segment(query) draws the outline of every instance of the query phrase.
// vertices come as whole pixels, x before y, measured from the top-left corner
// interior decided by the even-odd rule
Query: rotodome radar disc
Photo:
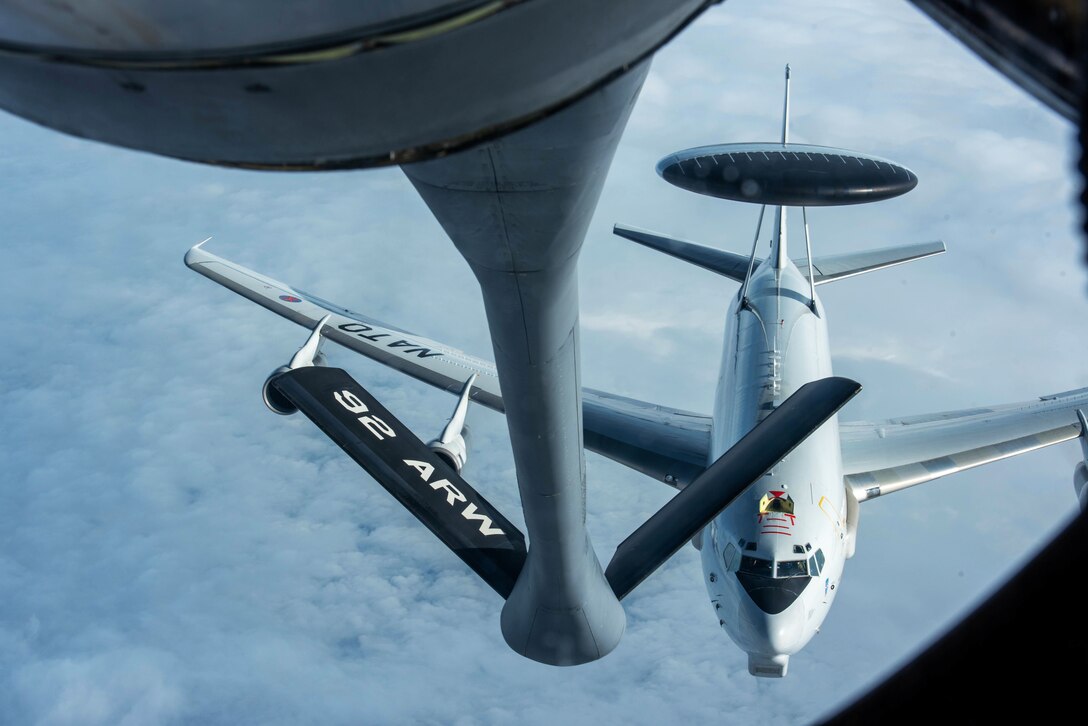
[[[919,180],[908,168],[882,158],[847,150],[811,145],[772,143],[741,143],[704,146],[680,151],[665,157],[657,165],[656,170],[666,181],[689,191],[720,198],[769,205],[806,206],[826,206],[865,203],[896,197],[913,189]]]

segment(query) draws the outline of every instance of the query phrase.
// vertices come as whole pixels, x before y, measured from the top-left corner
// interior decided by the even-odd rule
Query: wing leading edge
[[[205,250],[202,243],[189,250],[184,259],[188,267],[236,293],[301,326],[312,329],[320,319],[328,315],[325,337],[351,350],[449,393],[458,394],[468,377],[477,374],[470,399],[496,411],[504,411],[498,376],[493,363],[344,308],[244,267]],[[683,488],[706,469],[709,452],[710,420],[707,416],[583,388],[584,447],[677,488]]]
[[[1041,397],[1033,401],[894,419],[878,422],[853,422],[840,425],[845,481],[859,502],[887,494],[964,470],[1076,438],[1082,434],[1077,409],[1088,409],[1088,387]]]

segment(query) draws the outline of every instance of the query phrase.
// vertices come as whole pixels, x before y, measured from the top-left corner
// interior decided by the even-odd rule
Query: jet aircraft
[[[662,431],[661,450],[678,446],[676,459],[648,449],[661,408],[640,419],[637,405],[591,395],[583,402],[579,379],[576,264],[578,250],[617,141],[653,53],[717,0],[645,0],[586,4],[573,0],[536,0],[532,3],[430,0],[392,6],[337,2],[285,13],[253,13],[258,3],[205,4],[194,11],[189,0],[110,0],[73,13],[68,6],[4,6],[1,15],[0,106],[23,117],[74,135],[205,163],[270,170],[340,169],[400,163],[479,279],[506,398],[498,400],[506,416],[532,546],[503,612],[503,635],[519,653],[549,663],[584,662],[613,649],[624,629],[616,572],[642,577],[628,565],[605,578],[585,531],[583,442],[631,465],[694,492],[699,481],[721,488],[722,466],[705,467],[707,449],[688,448],[675,429]],[[851,393],[841,382],[817,386],[825,402]],[[960,24],[928,7],[947,3],[915,1],[946,27]],[[700,519],[715,502],[683,497]],[[654,517],[672,542],[685,527]],[[400,336],[374,356],[394,361]],[[758,425],[764,443],[784,417]],[[1008,47],[1034,47],[1018,36],[998,54],[1009,60]],[[791,447],[807,434],[797,420],[791,429]],[[1023,65],[1014,59],[1012,77],[1023,84]],[[431,376],[453,391],[465,383]],[[790,396],[775,412],[797,410]],[[667,551],[655,536],[655,560]],[[1062,17],[1043,7],[1051,26]],[[437,359],[437,348],[412,353]],[[477,400],[481,390],[470,384],[466,393]],[[585,430],[569,424],[584,414]],[[301,324],[316,321],[284,312]],[[775,452],[761,447],[760,462]]]
[[[748,655],[749,672],[758,677],[785,677],[790,659],[817,634],[837,593],[845,564],[857,547],[860,503],[953,473],[1079,437],[1086,459],[1075,468],[1074,485],[1082,507],[1088,504],[1088,388],[1043,396],[1032,401],[876,421],[839,422],[835,413],[861,386],[832,375],[827,313],[815,289],[820,285],[943,253],[942,242],[913,244],[849,254],[812,257],[806,207],[871,202],[905,193],[917,184],[917,176],[898,164],[868,154],[789,142],[789,66],[780,143],[703,146],[668,155],[657,170],[669,182],[702,194],[762,205],[750,256],[743,256],[620,224],[615,234],[741,283],[727,310],[721,373],[711,415],[692,413],[589,389],[582,390],[582,419],[585,447],[680,490],[676,496],[620,545],[604,575],[616,598],[622,599],[688,540],[700,551],[708,594],[721,627]],[[280,415],[303,411],[503,597],[510,598],[531,554],[517,528],[459,476],[469,455],[462,429],[470,400],[502,413],[506,407],[494,364],[339,306],[231,262],[204,249],[204,241],[187,252],[186,265],[218,283],[313,332],[288,364],[275,370],[263,386],[264,403]],[[319,350],[324,338],[439,388],[460,394],[453,414],[439,436],[425,445],[343,370],[326,368]],[[569,618],[542,624],[552,642],[550,662],[568,664],[588,660],[577,643],[586,633],[569,631]],[[806,255],[791,258],[787,233],[788,209],[801,206]],[[558,570],[577,579],[583,559],[563,560],[565,542],[541,555],[560,559]],[[766,207],[772,207],[773,229],[767,258],[757,256]],[[549,588],[552,582],[532,581],[531,588]],[[526,501],[526,521],[535,514]]]

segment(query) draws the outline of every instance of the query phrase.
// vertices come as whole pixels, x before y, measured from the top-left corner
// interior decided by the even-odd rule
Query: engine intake
[[[306,341],[293,356],[289,364],[276,368],[265,381],[262,387],[262,399],[267,408],[278,415],[290,415],[296,413],[298,408],[272,385],[273,381],[284,373],[298,368],[314,366],[324,366],[326,362],[324,356],[320,351],[320,345],[322,341],[322,331],[330,316],[326,315],[317,324]]]
[[[452,467],[460,475],[467,460],[467,446],[466,439],[469,433],[467,426],[462,426],[461,433],[448,442],[438,438],[426,444],[432,451]]]
[[[267,408],[273,412],[280,415],[291,415],[298,411],[297,407],[271,385],[274,380],[287,371],[292,370],[287,366],[280,366],[273,371],[267,378],[262,387],[262,399]]]

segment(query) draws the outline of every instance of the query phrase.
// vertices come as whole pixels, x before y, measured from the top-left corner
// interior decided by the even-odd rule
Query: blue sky
[[[499,600],[305,420],[273,417],[260,404],[259,384],[300,345],[305,333],[186,270],[180,259],[190,245],[213,234],[209,249],[371,316],[488,357],[490,347],[476,283],[400,170],[284,176],[208,168],[87,143],[0,115],[4,235],[0,463],[0,714],[20,723],[526,723],[694,720],[782,724],[814,718],[854,695],[927,642],[1041,545],[1073,512],[1072,472],[1079,450],[1071,444],[993,465],[869,503],[862,510],[859,545],[824,631],[796,658],[783,682],[754,681],[743,655],[715,625],[694,550],[685,549],[627,600],[628,631],[618,650],[598,663],[558,670],[519,658],[504,645],[498,627]],[[810,213],[818,254],[942,238],[948,255],[820,288],[828,310],[836,370],[866,385],[842,418],[878,418],[1018,400],[1086,385],[1085,270],[1079,266],[1072,129],[981,63],[904,2],[729,2],[710,11],[657,56],[614,163],[581,258],[583,377],[587,385],[678,407],[710,411],[730,282],[611,236],[611,224],[622,222],[747,251],[758,209],[683,193],[655,177],[652,165],[668,152],[699,144],[777,138],[783,63],[793,66],[793,141],[849,147],[896,160],[919,174],[919,188],[896,201]],[[589,454],[589,527],[602,557],[667,498],[666,487]],[[438,432],[454,400],[333,347],[328,352],[420,433]],[[517,522],[520,514],[504,420],[476,409],[467,478]]]

